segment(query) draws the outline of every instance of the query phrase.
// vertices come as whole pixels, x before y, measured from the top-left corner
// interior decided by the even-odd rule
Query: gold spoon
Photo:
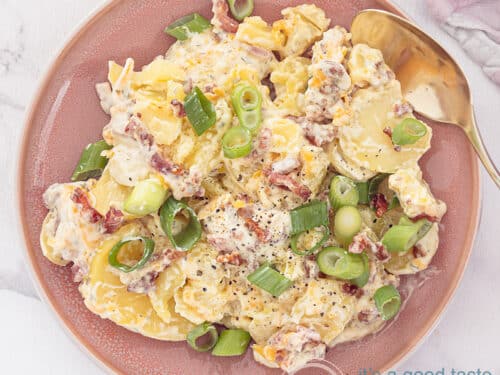
[[[500,187],[500,181],[499,172],[485,148],[475,121],[470,90],[467,79],[459,66],[447,52],[432,38],[415,25],[400,17],[388,12],[369,9],[361,12],[353,19],[351,30],[353,43],[363,43],[382,51],[385,61],[395,73],[397,78],[401,83],[403,94],[414,108],[416,112],[430,119],[460,127],[467,136],[484,166],[498,187]]]

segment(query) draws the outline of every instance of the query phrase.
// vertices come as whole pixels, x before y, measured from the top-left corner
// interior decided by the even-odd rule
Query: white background
[[[97,6],[101,4],[103,0],[0,0],[0,257],[0,374],[26,374],[30,373],[58,375],[63,374],[98,374],[102,373],[77,347],[65,334],[46,307],[37,298],[23,264],[23,247],[15,218],[16,207],[14,198],[16,165],[19,141],[23,126],[24,112],[39,80],[51,59],[78,22]],[[472,257],[456,295],[437,328],[422,346],[399,367],[399,371],[434,370],[445,368],[448,374],[452,368],[469,371],[480,369],[500,374],[500,291],[500,247],[498,238],[499,230],[500,193],[482,170],[483,207],[480,227]],[[471,82],[478,122],[493,158],[500,164],[500,89],[487,79],[479,68],[465,55],[456,42],[441,30],[428,15],[423,0],[396,0],[398,4],[443,45],[461,63]]]

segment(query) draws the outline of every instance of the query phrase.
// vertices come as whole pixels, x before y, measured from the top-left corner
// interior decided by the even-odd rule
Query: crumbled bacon
[[[349,246],[348,251],[355,254],[359,254],[363,252],[366,249],[370,248],[370,244],[368,241],[370,240],[363,234],[357,234],[353,239],[350,245]]]
[[[270,129],[269,128],[265,128],[259,133],[257,145],[260,152],[264,152],[268,150],[270,148],[271,144],[272,133]]]
[[[303,200],[307,200],[312,194],[311,190],[306,186],[298,182],[288,175],[285,175],[271,172],[267,172],[269,183],[271,184],[290,191],[302,198]]]
[[[333,141],[336,135],[335,129],[329,124],[322,124],[310,123],[308,122],[301,126],[304,131],[306,139],[314,146],[320,147]]]
[[[130,292],[142,294],[147,294],[155,288],[155,280],[159,277],[159,273],[155,271],[151,271],[138,280],[129,284],[127,287],[127,291]]]
[[[216,261],[219,263],[226,263],[231,264],[237,266],[239,266],[245,263],[244,258],[243,260],[238,251],[234,251],[230,253],[221,253],[217,256]]]
[[[273,101],[277,98],[276,89],[273,82],[270,79],[270,75],[266,76],[261,82],[261,84],[268,87],[269,89],[269,94],[272,101]]]
[[[165,159],[159,154],[155,153],[151,159],[151,166],[156,170],[163,174],[167,174],[182,175],[184,172],[182,167],[170,161]]]
[[[224,31],[231,33],[236,33],[240,24],[234,19],[229,16],[229,7],[226,0],[212,0],[213,4],[212,9],[214,16],[212,20],[212,24],[219,27]]]
[[[82,213],[87,216],[89,221],[92,223],[99,223],[102,219],[102,215],[96,210],[91,206],[89,199],[85,192],[81,188],[77,187],[74,191],[71,197],[71,199],[74,203],[82,205]]]
[[[416,222],[422,219],[425,219],[431,222],[439,222],[439,218],[422,213],[412,218],[410,218],[411,221]]]
[[[375,317],[376,319],[377,314],[371,311],[367,310],[362,310],[364,311],[359,312],[357,317],[360,322],[367,323],[371,322]]]
[[[362,297],[364,293],[362,289],[357,287],[356,285],[348,283],[344,283],[342,286],[342,291],[347,294],[352,296],[356,296],[356,298],[360,298]]]
[[[258,222],[252,219],[253,211],[246,207],[238,209],[238,215],[244,219],[246,227],[252,232],[254,232],[260,242],[269,242],[270,232],[260,227]]]
[[[413,111],[413,109],[410,103],[406,102],[402,103],[398,103],[394,104],[393,110],[394,114],[398,117],[402,117],[403,115],[412,113]]]
[[[110,207],[104,218],[104,222],[103,225],[106,231],[106,233],[111,234],[115,232],[120,228],[124,221],[124,217],[123,213],[119,210],[114,208],[115,207]]]
[[[417,258],[424,257],[426,254],[424,250],[423,250],[421,246],[416,245],[412,247],[412,252],[415,258]]]
[[[380,243],[375,243],[376,248],[375,255],[378,260],[382,262],[385,261],[389,259],[390,255],[387,249]]]
[[[370,202],[371,207],[375,209],[375,213],[378,218],[382,217],[384,213],[388,210],[388,203],[384,195],[380,193],[378,193],[373,195]]]
[[[186,252],[185,251],[181,251],[170,249],[166,249],[164,254],[170,262],[169,264],[177,260],[186,256]]]
[[[175,116],[181,118],[186,116],[186,114],[184,106],[179,100],[175,99],[174,98],[171,102],[172,109]]]
[[[147,131],[143,125],[134,119],[132,118],[125,128],[125,133],[130,135],[133,137],[143,145],[147,147],[151,147],[154,143],[154,137],[149,133]]]
[[[392,128],[390,127],[385,127],[383,130],[384,133],[388,136],[392,138]]]

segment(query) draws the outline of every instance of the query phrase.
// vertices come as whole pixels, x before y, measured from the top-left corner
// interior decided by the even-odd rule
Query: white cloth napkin
[[[483,70],[491,80],[500,86],[500,0],[427,0],[430,11],[441,24],[442,28],[455,38],[470,57],[480,64]]]

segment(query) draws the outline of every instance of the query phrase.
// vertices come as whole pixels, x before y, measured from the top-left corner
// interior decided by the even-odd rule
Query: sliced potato
[[[178,333],[178,328],[164,322],[155,311],[147,295],[134,293],[127,291],[127,287],[121,283],[119,277],[109,270],[108,255],[114,244],[124,237],[133,236],[140,232],[139,226],[131,224],[122,228],[102,244],[91,264],[90,271],[79,288],[87,308],[104,319],[109,319],[115,323],[132,331],[137,332],[145,336],[161,340],[182,340]]]
[[[365,89],[360,89],[355,95],[352,101],[353,116],[350,126],[339,127],[339,144],[347,160],[355,164],[372,171],[386,173],[394,173],[397,169],[414,165],[429,148],[433,129],[427,126],[427,134],[413,144],[400,147],[400,151],[396,151],[390,137],[383,130],[388,127],[393,128],[403,119],[394,118],[394,105],[403,98],[399,81],[394,80],[379,88],[370,87]]]

